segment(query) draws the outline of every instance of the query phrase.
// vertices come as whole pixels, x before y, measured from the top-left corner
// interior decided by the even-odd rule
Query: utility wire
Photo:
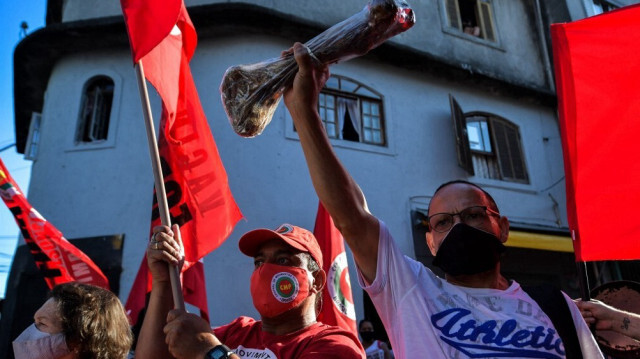
[[[2,152],[16,145],[17,144],[13,143],[11,144],[10,144],[0,149],[0,152]]]

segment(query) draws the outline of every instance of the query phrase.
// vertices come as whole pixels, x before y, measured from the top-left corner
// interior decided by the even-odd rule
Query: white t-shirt
[[[558,359],[565,358],[563,345],[550,319],[514,280],[506,290],[455,286],[438,277],[421,263],[403,255],[395,243],[385,224],[380,220],[380,234],[376,275],[375,281],[368,286],[358,269],[360,285],[368,292],[385,327],[395,354],[399,358],[439,358],[446,359],[469,358],[541,358]],[[583,356],[587,359],[603,357],[592,335],[574,303],[565,295],[575,324]]]
[[[365,348],[366,359],[385,359],[383,349],[380,348],[380,343],[378,340],[374,340],[373,344],[371,345],[367,348]]]

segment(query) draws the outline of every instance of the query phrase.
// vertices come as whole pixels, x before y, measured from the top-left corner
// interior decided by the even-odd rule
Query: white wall
[[[371,152],[371,146],[334,142],[338,154],[366,194],[371,211],[386,222],[405,253],[414,256],[409,210],[414,207],[426,208],[428,197],[441,182],[463,177],[486,185],[506,215],[527,222],[546,225],[556,220],[547,192],[537,193],[563,176],[559,136],[553,109],[478,91],[474,87],[448,82],[393,66],[377,64],[364,58],[333,66],[331,71],[362,82],[383,93],[389,148]],[[152,177],[136,83],[128,49],[103,53],[79,54],[63,59],[55,66],[49,82],[43,114],[41,149],[33,168],[30,192],[31,202],[69,238],[125,233],[125,241],[120,298],[126,300],[145,248],[149,227],[152,190]],[[252,260],[239,253],[236,245],[241,234],[257,227],[275,227],[286,221],[313,230],[317,201],[298,141],[291,130],[291,121],[281,104],[272,121],[261,136],[251,139],[241,138],[232,131],[221,105],[218,88],[225,69],[231,65],[256,62],[276,56],[291,45],[289,40],[253,36],[219,39],[201,39],[191,66],[201,100],[229,178],[231,188],[246,220],[239,223],[228,240],[205,260],[209,305],[213,325],[222,324],[240,315],[257,315],[252,306],[249,289]],[[450,116],[448,93],[452,93],[465,111],[486,111],[498,114],[520,126],[531,184],[526,185],[470,178],[456,164],[455,141]],[[112,124],[118,124],[113,148],[74,150],[73,139],[77,122],[82,86],[89,77],[103,73],[112,76],[116,82],[115,105],[118,118],[112,116]],[[357,315],[362,318],[362,294],[357,285],[355,268],[349,256]],[[552,190],[564,214],[564,182]],[[153,95],[153,106],[157,121],[160,107],[157,96]]]
[[[540,45],[536,42],[538,31],[532,10],[527,2],[507,0],[492,0],[497,42],[490,42],[452,32],[448,28],[446,13],[443,6],[444,0],[408,0],[409,5],[414,11],[416,20],[413,28],[388,40],[419,51],[443,62],[527,87],[551,91],[547,76]],[[252,0],[240,1],[218,0],[184,0],[187,7],[214,4],[242,4],[253,5],[289,16],[324,25],[327,28],[352,16],[362,10],[369,1],[365,0],[325,0],[321,1],[299,0]],[[122,11],[118,0],[66,0],[63,9],[63,22],[122,15]],[[310,39],[302,38],[296,40],[304,42]]]

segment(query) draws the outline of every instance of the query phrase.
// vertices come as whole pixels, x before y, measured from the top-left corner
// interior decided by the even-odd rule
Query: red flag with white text
[[[343,237],[334,224],[332,218],[320,202],[318,208],[314,231],[314,235],[318,241],[323,254],[324,261],[323,268],[327,274],[327,282],[325,290],[323,290],[323,306],[321,312],[318,317],[318,321],[330,325],[338,326],[353,333],[357,337],[358,333],[356,327],[356,318],[346,255]]]
[[[633,5],[596,16],[565,24],[553,24],[551,28],[558,100],[558,108],[564,158],[566,182],[567,208],[570,229],[574,237],[574,248],[577,261],[627,260],[640,259],[640,230],[634,208],[640,201],[640,163],[637,159],[640,104],[640,88],[637,83],[640,76],[640,21],[640,5]]]
[[[206,293],[201,258],[218,247],[228,236],[242,215],[231,193],[225,171],[198,96],[188,63],[195,50],[197,39],[195,30],[182,0],[178,7],[169,6],[177,12],[170,16],[163,13],[163,24],[156,24],[166,32],[165,38],[154,38],[158,43],[144,54],[144,50],[152,40],[146,39],[144,29],[141,24],[147,24],[148,20],[139,19],[152,14],[139,10],[156,6],[156,2],[145,0],[121,0],[135,59],[140,59],[147,78],[158,92],[162,100],[163,106],[158,145],[172,224],[179,224],[185,250],[185,263],[182,274],[184,298],[186,302],[199,306],[201,312],[206,313]],[[144,283],[141,272],[146,271],[144,259],[126,305],[131,317],[136,319],[138,311],[144,307],[144,294],[151,289],[151,278],[147,275],[146,291],[139,287]],[[155,195],[152,216],[152,227],[161,223]],[[153,30],[151,34],[155,36],[160,32]]]
[[[109,290],[109,284],[107,278],[93,261],[86,255],[63,237],[62,233],[36,211],[29,203],[23,193],[10,175],[3,163],[0,159],[0,195],[7,206],[12,213],[33,256],[37,266],[43,274],[46,282],[50,289],[59,284],[74,281],[99,286]]]

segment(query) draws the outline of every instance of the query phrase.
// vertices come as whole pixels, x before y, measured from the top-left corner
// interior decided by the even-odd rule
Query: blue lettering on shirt
[[[488,320],[480,324],[470,316],[471,311],[463,308],[451,308],[431,316],[431,323],[441,334],[440,338],[446,343],[471,358],[490,358],[494,357],[509,358],[529,358],[562,359],[565,354],[561,339],[557,337],[554,329],[539,326],[534,329],[518,329],[518,324],[516,320],[512,319],[505,321],[500,325],[494,320]]]

